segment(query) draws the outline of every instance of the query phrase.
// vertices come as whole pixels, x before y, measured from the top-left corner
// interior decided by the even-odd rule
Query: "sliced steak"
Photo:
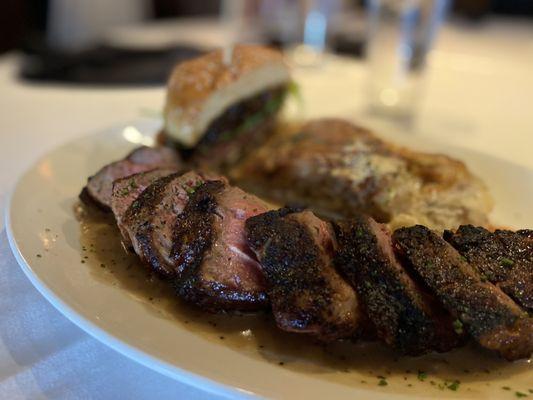
[[[451,316],[425,291],[409,276],[394,255],[389,231],[385,226],[377,223],[370,217],[360,215],[350,220],[340,221],[334,225],[339,247],[335,263],[355,288],[367,314],[376,329],[378,337],[388,345],[406,354],[418,355],[433,351],[445,352],[458,345],[460,337],[454,330]]]
[[[170,278],[175,276],[175,269],[170,254],[172,247],[173,229],[178,216],[182,212],[188,201],[189,195],[197,187],[205,182],[207,176],[194,172],[189,172],[183,175],[172,174],[157,180],[145,189],[127,210],[122,220],[122,226],[129,236],[134,249],[138,256],[156,272],[163,277]]]
[[[533,322],[524,311],[496,286],[484,280],[474,268],[468,264],[456,250],[442,238],[424,226],[417,225],[409,228],[404,228],[394,231],[393,238],[395,248],[418,276],[431,290],[442,304],[457,320],[457,324],[463,324],[468,332],[481,346],[496,351],[508,360],[530,357],[533,351]]]
[[[80,194],[80,199],[86,203],[94,204],[103,210],[109,211],[111,208],[111,202],[113,183],[115,180],[157,168],[163,167],[180,168],[181,162],[176,152],[170,148],[162,147],[153,148],[149,147],[141,147],[136,149],[123,159],[107,165],[102,168],[94,175],[88,178],[87,184]]]
[[[259,263],[246,244],[244,233],[244,226],[246,219],[267,211],[269,207],[261,200],[221,181],[210,181],[202,185],[192,193],[184,210],[178,217],[175,224],[172,257],[177,272],[176,285],[179,295],[186,300],[208,310],[214,311],[231,310],[253,310],[265,307],[268,302],[265,290],[265,283]]]
[[[336,271],[333,265],[333,260],[336,244],[334,234],[330,224],[319,219],[310,211],[299,212],[293,209],[286,208],[276,211],[271,211],[249,219],[246,223],[247,240],[259,259],[268,283],[268,292],[277,325],[283,330],[310,334],[324,341],[328,341],[353,336],[357,329],[360,316],[357,296],[354,290]]]
[[[176,151],[167,147],[154,147],[142,146],[135,149],[126,156],[127,160],[137,164],[150,165],[177,165],[181,164],[181,160]]]
[[[522,305],[529,313],[533,313],[533,230],[521,230],[517,232],[506,230],[496,230],[495,234],[508,250],[508,259],[503,261],[512,271],[510,275],[509,283],[505,285],[502,284],[502,289],[509,292],[513,291],[513,296],[516,302]]]
[[[159,168],[136,174],[116,180],[113,184],[113,189],[111,201],[111,207],[117,223],[122,235],[122,239],[125,249],[129,248],[131,244],[127,230],[123,225],[123,219],[126,212],[130,206],[149,185],[161,178],[178,172],[176,168]]]
[[[453,245],[480,274],[491,282],[495,284],[503,291],[529,312],[533,312],[533,242],[527,236],[527,230],[520,233],[503,230],[498,230],[493,233],[481,227],[475,227],[471,225],[463,225],[458,228],[456,232],[445,231],[444,238]]]
[[[516,233],[525,238],[529,240],[530,240],[529,244],[530,243],[532,243],[531,241],[533,241],[533,230],[527,229],[523,229],[516,232]]]

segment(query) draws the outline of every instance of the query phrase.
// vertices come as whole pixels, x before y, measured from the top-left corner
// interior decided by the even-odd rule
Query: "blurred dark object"
[[[16,48],[20,47],[25,39],[31,36],[41,36],[45,31],[48,2],[47,0],[28,0],[24,1],[18,0],[2,0],[0,3],[0,54]]]
[[[492,0],[492,8],[495,13],[511,15],[518,16],[533,16],[533,0]]]
[[[457,13],[470,19],[474,20],[478,20],[482,18],[487,15],[490,11],[491,5],[491,0],[455,0],[453,10]]]
[[[115,48],[108,46],[99,46],[92,49],[73,54],[55,51],[43,45],[26,47],[20,73],[23,78],[36,81],[48,81],[79,84],[124,85],[160,85],[166,82],[172,68],[176,63],[199,55],[201,51],[191,47],[184,46],[153,50],[139,50]]]
[[[20,76],[26,79],[36,81],[48,81],[85,84],[120,85],[155,85],[164,83],[174,63],[199,55],[200,50],[186,45],[167,47],[146,48],[133,46],[122,48],[119,43],[103,45],[98,40],[92,48],[70,52],[61,51],[46,44],[49,40],[50,28],[47,24],[52,0],[1,0],[0,5],[0,54],[16,48],[23,53]],[[470,20],[479,20],[488,15],[496,13],[524,17],[533,17],[533,0],[454,0],[454,13],[465,16]],[[192,1],[188,0],[145,0],[151,5],[152,11],[151,16],[157,20],[180,17],[220,15],[223,9],[221,0]],[[328,48],[334,52],[359,58],[365,55],[365,41],[363,35],[351,32],[341,34],[344,29],[334,29],[328,39]],[[262,38],[265,42],[278,46],[285,46],[281,33],[268,32]],[[363,9],[365,0],[351,0],[351,4],[356,8]],[[344,24],[339,22],[338,27],[342,28]]]
[[[205,0],[199,1],[181,0],[152,0],[153,13],[155,18],[173,18],[179,16],[179,17],[217,15],[220,13],[221,4],[221,0]]]
[[[329,47],[332,52],[339,54],[356,58],[364,58],[365,54],[365,38],[362,36],[352,36],[337,34],[332,37],[329,41]],[[270,35],[266,38],[265,43],[281,50],[287,44],[281,39],[273,35]]]
[[[333,52],[340,54],[354,57],[359,58],[365,58],[366,45],[364,36],[358,36],[336,35],[330,40],[331,44],[331,48]]]
[[[480,20],[489,15],[490,14],[501,14],[524,17],[533,16],[533,0],[455,0],[453,10],[455,13],[466,17],[472,20]]]

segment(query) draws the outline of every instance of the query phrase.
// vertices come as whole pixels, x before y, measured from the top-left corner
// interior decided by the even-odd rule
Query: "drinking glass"
[[[410,121],[413,117],[422,95],[423,85],[423,77],[428,53],[447,9],[448,0],[368,0],[368,30],[367,53],[369,72],[367,83],[367,98],[371,110],[381,115]]]

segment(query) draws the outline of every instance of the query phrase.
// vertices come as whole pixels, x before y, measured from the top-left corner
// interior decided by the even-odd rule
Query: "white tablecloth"
[[[531,98],[533,91],[533,27],[527,23],[499,21],[475,28],[459,27],[447,28],[443,31],[432,59],[427,96],[417,125],[411,135],[423,135],[472,148],[533,167],[533,126]],[[0,398],[13,399],[62,398],[119,399],[151,399],[156,398],[211,399],[215,396],[172,380],[148,369],[104,346],[76,327],[52,307],[32,286],[20,270],[8,247],[5,231],[0,229]],[[107,89],[33,85],[16,81],[16,57],[6,56],[0,59],[0,215],[3,219],[6,195],[18,176],[42,155],[59,144],[83,135],[158,112],[161,108],[164,96],[163,88],[141,89]],[[297,71],[306,99],[306,112],[315,115],[348,114],[357,117],[365,101],[360,91],[364,77],[364,67],[356,62],[330,60],[322,69]]]

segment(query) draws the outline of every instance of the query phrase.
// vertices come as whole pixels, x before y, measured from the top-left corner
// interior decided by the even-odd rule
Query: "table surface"
[[[388,130],[400,135],[421,136],[475,149],[508,160],[533,167],[533,111],[531,99],[533,92],[533,24],[529,21],[495,20],[473,27],[457,25],[445,26],[431,56],[425,97],[415,125],[408,127],[375,121],[365,113],[363,89],[365,70],[363,63],[344,59],[329,58],[321,68],[296,69],[295,76],[300,82],[305,103],[299,111],[302,115],[345,115]],[[212,395],[156,373],[108,348],[83,332],[54,309],[33,287],[20,270],[9,248],[3,222],[0,234],[0,363],[0,398],[18,399],[55,398],[112,398],[143,399],[160,398],[213,399]],[[0,216],[3,220],[6,197],[18,176],[44,154],[62,143],[111,126],[121,125],[140,118],[157,118],[164,99],[164,88],[109,89],[104,88],[30,84],[16,80],[18,58],[12,54],[0,58]]]

